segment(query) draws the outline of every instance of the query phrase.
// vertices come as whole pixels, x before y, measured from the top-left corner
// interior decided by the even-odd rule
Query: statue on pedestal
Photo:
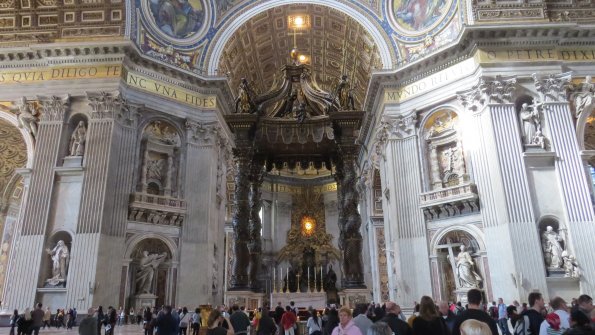
[[[480,284],[482,280],[481,276],[475,272],[474,267],[474,263],[469,253],[466,249],[465,245],[461,245],[459,254],[456,256],[455,261],[456,261],[455,266],[456,266],[455,275],[459,282],[461,288],[479,288]]]
[[[28,132],[35,138],[37,135],[38,124],[37,126],[38,120],[37,115],[40,114],[33,110],[27,102],[25,97],[22,97],[18,104],[18,113],[17,111],[18,118],[18,122],[19,128],[24,128]]]
[[[526,145],[535,145],[539,146],[543,149],[545,149],[545,138],[542,131],[542,127],[541,116],[540,112],[541,104],[534,104],[530,105],[527,103],[523,103],[520,110],[519,115],[522,125],[521,130],[522,128],[523,142]]]
[[[578,85],[578,92],[574,93],[575,115],[578,119],[582,113],[585,109],[587,107],[593,103],[593,99],[595,96],[595,84],[591,83],[592,77],[590,76],[586,76],[585,81]]]
[[[52,277],[46,280],[46,283],[48,286],[55,287],[61,284],[64,285],[67,277],[67,273],[69,261],[69,251],[63,240],[59,240],[54,248],[52,249],[47,248],[46,251],[51,257],[52,261]]]
[[[563,262],[562,255],[564,251],[562,244],[564,240],[558,233],[554,231],[552,226],[547,226],[541,237],[545,263],[547,268],[561,269]]]
[[[69,156],[83,156],[85,148],[86,136],[86,127],[84,121],[80,121],[75,129],[72,134],[70,139],[69,150]]]
[[[355,110],[354,104],[354,100],[351,88],[348,79],[347,75],[343,75],[336,89],[336,97],[338,98],[341,109],[346,110]]]
[[[143,251],[143,257],[139,261],[139,268],[136,274],[136,294],[153,294],[152,289],[153,278],[158,267],[165,259],[168,253],[156,254],[149,254],[147,250]]]

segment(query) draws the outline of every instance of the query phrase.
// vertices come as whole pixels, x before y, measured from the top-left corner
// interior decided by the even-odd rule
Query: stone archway
[[[136,309],[149,306],[160,306],[166,304],[175,304],[175,286],[177,274],[177,263],[175,259],[176,254],[172,249],[170,243],[159,237],[153,236],[148,236],[136,241],[127,254],[127,258],[130,262],[128,265],[128,282],[126,283],[128,288],[128,306],[132,306]]]
[[[462,226],[454,226],[446,228],[439,232],[432,238],[431,245],[431,262],[433,295],[441,300],[448,301],[460,301],[466,304],[466,292],[471,288],[477,288],[483,291],[489,297],[490,287],[486,253],[482,235],[478,228],[470,224]],[[458,265],[459,261],[456,259],[465,252],[468,252],[469,258],[473,264],[465,269],[469,270],[467,274],[461,273],[465,270]],[[478,280],[475,284],[464,281],[474,279]],[[461,249],[462,245],[466,249]]]
[[[0,110],[0,224],[0,232],[2,232],[0,243],[0,292],[3,292],[5,277],[8,271],[8,262],[17,224],[25,189],[24,179],[21,175],[17,173],[17,169],[25,168],[29,159],[29,152],[27,144],[20,130],[12,121],[17,118]]]

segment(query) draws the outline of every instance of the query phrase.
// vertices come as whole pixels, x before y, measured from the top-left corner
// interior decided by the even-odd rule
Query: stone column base
[[[263,307],[262,305],[264,302],[264,293],[258,293],[250,291],[226,291],[225,294],[224,300],[227,306],[231,306],[235,304],[239,306],[245,306],[246,309],[254,309],[259,307]]]
[[[133,300],[132,305],[134,306],[135,310],[139,310],[140,309],[144,310],[145,307],[149,307],[151,308],[155,306],[157,298],[157,296],[152,294],[148,294],[144,293],[146,294],[141,294],[134,297]]]
[[[359,303],[364,303],[369,304],[372,300],[372,293],[370,289],[362,288],[360,289],[345,289],[339,292],[340,302],[341,300],[341,306],[346,306],[352,309],[356,307],[354,306]]]

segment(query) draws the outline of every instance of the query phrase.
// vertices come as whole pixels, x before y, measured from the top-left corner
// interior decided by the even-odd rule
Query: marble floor
[[[143,330],[141,326],[135,325],[128,325],[124,326],[117,326],[115,330],[114,335],[144,335]],[[78,327],[76,327],[71,330],[66,330],[63,328],[58,329],[54,328],[48,329],[41,329],[39,334],[44,335],[73,334],[73,335],[78,334]],[[2,327],[4,328],[0,328],[0,335],[8,335],[11,329],[7,327],[6,328]],[[103,329],[102,332],[103,335]]]

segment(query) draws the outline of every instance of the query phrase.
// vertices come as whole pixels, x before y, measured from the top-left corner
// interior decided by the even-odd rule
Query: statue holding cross
[[[449,254],[448,259],[455,274],[457,289],[466,288],[479,288],[482,281],[481,277],[474,269],[474,262],[470,254],[466,249],[465,245],[461,243],[452,243],[448,237],[447,239],[447,243],[443,245],[438,245],[437,249],[448,249]],[[454,256],[453,247],[459,246],[460,252],[456,257]]]

